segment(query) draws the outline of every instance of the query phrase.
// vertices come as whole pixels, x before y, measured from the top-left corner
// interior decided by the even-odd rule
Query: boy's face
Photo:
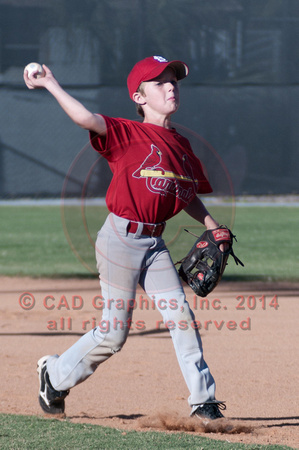
[[[151,111],[163,115],[168,116],[176,112],[179,106],[179,90],[177,77],[173,69],[168,67],[155,79],[143,83],[143,90],[144,94],[142,97],[145,103],[143,104],[145,114]]]

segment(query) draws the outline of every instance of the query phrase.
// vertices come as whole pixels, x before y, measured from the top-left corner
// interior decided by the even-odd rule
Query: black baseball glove
[[[179,269],[179,275],[193,290],[199,296],[204,297],[213,291],[221,279],[226,266],[229,255],[232,255],[237,265],[240,264],[244,266],[242,262],[235,255],[232,247],[233,239],[237,239],[226,226],[222,225],[219,228],[205,231],[197,240],[190,251],[185,258],[180,261],[181,265]],[[218,248],[222,243],[227,249],[223,252]]]

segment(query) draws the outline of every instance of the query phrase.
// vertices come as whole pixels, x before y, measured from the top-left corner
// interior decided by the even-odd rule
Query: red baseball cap
[[[133,95],[137,90],[141,83],[145,81],[149,81],[155,78],[161,74],[167,67],[173,68],[176,74],[178,80],[185,78],[188,74],[189,70],[188,66],[184,63],[180,61],[169,61],[161,56],[152,56],[144,59],[138,62],[133,68],[129,74],[127,80],[127,84],[129,92],[131,99]]]

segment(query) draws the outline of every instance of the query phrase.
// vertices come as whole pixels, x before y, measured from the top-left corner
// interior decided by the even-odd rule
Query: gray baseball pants
[[[136,288],[139,283],[148,296],[155,299],[156,305],[162,315],[164,322],[173,321],[175,325],[171,327],[170,332],[178,361],[183,375],[190,393],[189,402],[190,407],[215,399],[215,382],[203,357],[202,345],[199,333],[193,323],[194,317],[187,301],[179,278],[168,251],[162,238],[141,235],[142,223],[134,234],[127,232],[129,221],[110,213],[97,236],[96,247],[97,266],[100,276],[100,282],[103,300],[110,306],[103,309],[102,320],[98,326],[84,335],[72,346],[60,356],[56,355],[50,357],[47,362],[47,367],[51,383],[56,390],[67,390],[82,382],[92,374],[98,366],[122,348],[128,336],[130,323],[132,317]],[[118,299],[121,299],[125,307],[119,308]]]

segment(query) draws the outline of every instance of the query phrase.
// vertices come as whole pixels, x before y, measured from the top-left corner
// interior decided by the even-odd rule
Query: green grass
[[[225,273],[227,278],[238,279],[275,281],[280,280],[299,281],[299,248],[297,235],[299,219],[299,208],[285,207],[238,207],[236,213],[234,231],[239,242],[234,246],[236,254],[245,263],[245,269],[235,265],[231,258]]]
[[[1,216],[0,251],[0,274],[12,276],[47,276],[52,277],[93,276],[96,272],[93,243],[98,230],[103,224],[107,214],[107,208],[89,206],[81,211],[81,207],[69,206],[62,210],[55,206],[1,206],[0,211]],[[258,280],[275,281],[280,280],[299,281],[299,258],[297,232],[299,220],[299,208],[291,207],[236,207],[235,217],[232,206],[209,207],[210,212],[220,222],[231,226],[239,241],[234,246],[235,253],[245,263],[245,268],[236,265],[231,257],[223,279],[232,280]],[[195,238],[184,231],[185,227],[199,236],[204,228],[183,212],[168,222],[164,236],[174,261],[180,260],[192,246]]]
[[[126,431],[86,424],[74,424],[67,421],[60,421],[53,419],[46,419],[29,416],[0,415],[0,448],[3,450],[9,449],[18,450],[33,449],[37,450],[52,449],[114,449],[112,450],[122,449],[139,450],[144,449],[148,450],[165,449],[181,449],[185,448],[197,450],[204,449],[226,450],[243,449],[254,449],[285,450],[289,448],[285,446],[271,445],[264,446],[260,445],[254,445],[234,444],[224,441],[210,440],[201,436],[183,433],[144,432]]]
[[[86,272],[80,263],[75,257],[66,239],[62,225],[60,211],[59,207],[1,207],[0,212],[1,216],[0,251],[1,260],[0,265],[0,273],[3,275],[16,276],[14,275],[27,276],[43,276],[64,275],[69,276],[73,274],[79,275]]]

